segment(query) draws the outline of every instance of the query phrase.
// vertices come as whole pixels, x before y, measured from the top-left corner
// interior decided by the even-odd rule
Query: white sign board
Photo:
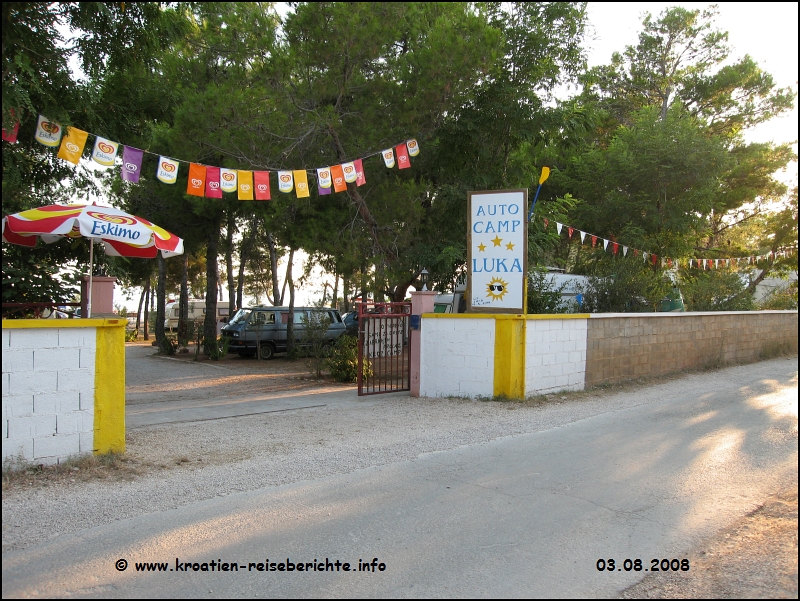
[[[527,269],[527,226],[526,222],[527,200],[527,189],[502,191],[468,192],[468,312],[507,313],[522,313],[524,309],[524,286]]]

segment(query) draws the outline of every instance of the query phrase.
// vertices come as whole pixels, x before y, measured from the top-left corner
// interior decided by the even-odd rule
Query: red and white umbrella
[[[149,221],[112,207],[73,204],[69,205],[50,205],[2,217],[2,241],[29,247],[36,246],[37,237],[48,243],[52,243],[64,238],[86,237],[93,241],[97,239],[102,241],[107,255],[144,258],[155,258],[160,250],[164,258],[183,254],[183,240]],[[91,316],[91,300],[93,249],[93,242],[90,246],[90,266],[88,312],[87,318]]]

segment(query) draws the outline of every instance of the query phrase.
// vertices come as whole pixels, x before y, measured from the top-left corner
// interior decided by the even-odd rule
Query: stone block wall
[[[610,384],[641,377],[660,375],[705,366],[752,362],[780,351],[791,350],[798,351],[798,313],[790,311],[670,313],[638,314],[592,314],[588,322],[586,373],[586,385]]]
[[[492,316],[470,316],[459,314],[444,319],[434,318],[423,319],[421,330],[422,341],[420,353],[420,395],[433,397],[450,396],[465,396],[469,397],[492,396],[494,380],[495,321]]]
[[[587,320],[585,316],[576,319],[558,318],[536,319],[529,315],[527,321],[525,366],[525,391],[526,395],[567,390],[582,390],[584,386],[584,377],[586,362]]]
[[[124,450],[124,329],[126,321],[122,319],[77,319],[73,320],[3,320],[2,335],[2,454],[4,464],[18,460],[38,464],[55,464],[75,455]]]

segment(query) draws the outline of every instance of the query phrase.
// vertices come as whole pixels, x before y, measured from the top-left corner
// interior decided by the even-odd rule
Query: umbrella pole
[[[89,237],[90,243],[90,256],[89,273],[88,290],[87,313],[87,318],[91,318],[92,308],[92,290],[93,268],[93,239]]]

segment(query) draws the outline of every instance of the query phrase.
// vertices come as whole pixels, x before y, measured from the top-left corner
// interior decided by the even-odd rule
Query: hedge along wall
[[[660,375],[697,367],[751,362],[783,352],[798,351],[798,311],[759,311],[755,312],[656,313],[648,314],[592,314],[588,324],[586,386],[614,383],[641,377]]]
[[[125,351],[124,336],[126,319],[98,319],[40,320],[2,320],[2,450],[4,462],[20,460],[45,464],[58,463],[73,455],[93,453],[125,452]]]
[[[589,386],[663,374],[706,365],[749,362],[798,348],[797,311],[763,311],[757,312],[538,315],[444,314],[423,314],[420,332],[420,396],[431,396],[524,398],[531,395],[566,390],[581,390]]]

